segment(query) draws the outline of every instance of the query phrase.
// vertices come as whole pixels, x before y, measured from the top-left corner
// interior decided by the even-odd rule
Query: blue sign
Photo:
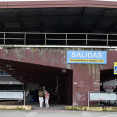
[[[117,73],[117,66],[115,66],[115,73]]]
[[[117,62],[114,62],[114,74],[117,74]]]
[[[67,51],[67,63],[75,63],[90,64],[107,64],[107,52],[105,51]]]

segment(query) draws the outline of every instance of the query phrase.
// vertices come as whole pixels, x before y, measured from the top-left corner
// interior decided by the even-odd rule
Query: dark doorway
[[[12,61],[8,60],[1,60],[1,66],[3,70],[4,70],[15,78],[23,83],[27,84],[30,83],[34,83],[38,85],[39,86],[34,85],[32,88],[31,84],[30,87],[27,88],[29,89],[35,90],[33,89],[37,88],[37,89],[41,86],[45,86],[46,88],[50,93],[50,104],[59,104],[68,105],[72,105],[72,83],[73,71],[69,69],[59,68],[58,67],[46,66],[37,64],[33,64],[21,62]],[[24,88],[26,91],[27,89],[26,85],[25,84]]]
[[[100,75],[100,92],[105,93],[116,93],[117,94],[116,78],[116,76],[114,74],[114,73],[113,69],[108,69],[106,70],[101,70]],[[100,103],[101,106],[116,106],[117,104],[117,103],[115,100],[111,101],[113,100],[109,101],[111,100],[106,101],[108,100],[102,100]]]

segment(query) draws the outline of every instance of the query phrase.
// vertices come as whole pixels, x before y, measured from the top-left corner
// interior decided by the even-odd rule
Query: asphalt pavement
[[[117,117],[117,112],[96,112],[80,111],[73,111],[57,110],[38,110],[24,111],[20,110],[22,111],[16,110],[17,111],[11,110],[0,110],[0,117]]]

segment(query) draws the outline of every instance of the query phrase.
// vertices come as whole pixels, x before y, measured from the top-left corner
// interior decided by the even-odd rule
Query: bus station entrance
[[[29,104],[34,105],[39,103],[38,95],[38,91],[40,87],[45,87],[45,88],[50,94],[50,99],[49,101],[50,105],[71,105],[72,103],[72,74],[73,76],[72,70],[61,68],[54,67],[48,66],[39,65],[26,63],[22,62],[11,61],[7,60],[0,60],[1,68],[2,69],[3,69],[10,75],[22,83],[22,87],[18,85],[14,85],[16,86],[12,88],[12,85],[8,84],[3,86],[2,90],[11,90],[16,89],[17,91],[19,87],[20,90],[25,90],[25,94],[28,90],[30,93],[28,96],[28,100],[27,98],[25,99],[26,103],[26,104],[31,105]],[[5,87],[9,87],[10,88],[5,88]]]

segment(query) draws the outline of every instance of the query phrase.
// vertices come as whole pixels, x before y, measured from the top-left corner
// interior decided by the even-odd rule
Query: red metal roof
[[[38,1],[26,1],[28,0],[23,1],[19,1],[15,2],[16,1],[11,1],[9,2],[8,0],[5,2],[1,0],[0,1],[1,1],[0,4],[0,8],[40,8],[55,7],[100,7],[113,8],[117,8],[117,4],[116,0],[115,3],[113,0],[113,2],[110,0],[111,1],[100,0],[102,1],[98,0],[55,0],[51,1],[53,0],[45,1],[44,0]]]

